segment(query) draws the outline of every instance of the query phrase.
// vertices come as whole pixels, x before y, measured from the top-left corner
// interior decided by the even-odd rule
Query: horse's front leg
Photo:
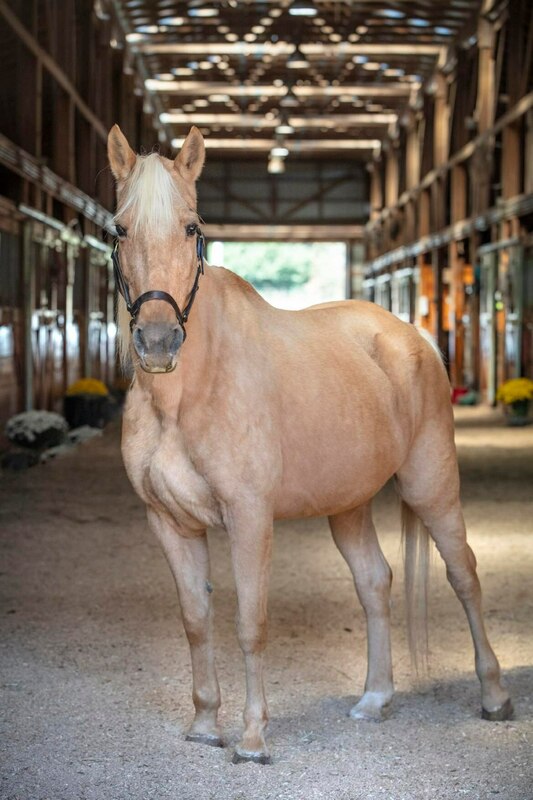
[[[268,712],[263,683],[263,656],[267,639],[267,605],[273,530],[273,515],[260,512],[256,509],[238,510],[233,509],[228,515],[226,526],[229,535],[238,601],[237,631],[240,645],[245,659],[246,681],[246,700],[244,712],[244,731],[242,741],[236,746],[233,763],[251,761],[262,764],[270,764],[270,755],[264,738],[268,719]]]
[[[190,647],[193,683],[193,700],[196,712],[194,720],[187,735],[187,740],[218,746],[224,746],[216,720],[220,703],[220,692],[215,668],[213,642],[213,617],[209,576],[209,559],[206,532],[188,539],[179,533],[168,518],[149,510],[148,517],[150,525],[161,544],[175,579],[182,612],[184,626]]]

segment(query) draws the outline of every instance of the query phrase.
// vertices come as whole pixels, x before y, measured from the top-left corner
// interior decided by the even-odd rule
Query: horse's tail
[[[418,679],[427,675],[428,665],[428,637],[427,608],[429,577],[429,534],[426,528],[409,506],[403,500],[401,504],[402,518],[402,536],[404,548],[405,590],[406,601],[408,641],[412,666]]]

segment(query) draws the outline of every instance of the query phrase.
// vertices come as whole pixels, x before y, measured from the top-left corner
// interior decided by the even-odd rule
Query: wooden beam
[[[50,216],[52,199],[56,199],[80,213],[100,227],[104,226],[111,221],[112,217],[111,213],[91,197],[44,166],[34,157],[17,146],[0,133],[0,163],[19,175],[28,183],[37,186],[45,193],[50,206],[45,210]]]
[[[288,219],[299,210],[309,203],[323,200],[325,194],[338,186],[353,180],[353,175],[349,174],[350,175],[344,175],[339,178],[334,179],[321,185],[319,190],[299,201],[291,206],[287,210],[283,212],[283,217]]]
[[[208,224],[202,227],[206,236],[209,240],[242,241],[341,241],[350,240],[354,242],[362,242],[364,229],[362,225],[306,225],[302,224],[292,225],[229,224],[221,225],[214,225]]]
[[[488,142],[508,125],[518,120],[533,108],[533,91],[522,98],[516,105],[497,120],[492,127],[471,141],[452,156],[448,160],[439,170],[434,169],[427,173],[418,186],[414,189],[404,192],[398,200],[398,207],[403,206],[412,199],[415,199],[445,172],[450,170],[455,166],[461,164],[471,158],[478,148]],[[374,227],[391,214],[393,209],[384,209],[377,219],[368,223],[369,228]]]
[[[78,93],[76,89],[67,76],[54,60],[39,44],[10,8],[4,0],[0,0],[0,13],[19,38],[70,97],[80,112],[91,124],[97,132],[101,139],[106,140],[108,132],[100,120],[88,106]]]
[[[238,203],[251,212],[260,218],[264,218],[265,214],[264,210],[260,208],[250,201],[239,196],[227,188],[225,182],[212,178],[203,177],[202,182],[211,186],[218,191],[224,196],[229,198],[231,200]]]
[[[366,265],[367,269],[373,272],[379,272],[407,259],[425,253],[429,253],[434,249],[443,247],[453,240],[466,239],[505,220],[512,220],[524,215],[533,214],[533,197],[529,195],[523,195],[518,198],[513,198],[509,201],[503,202],[496,207],[488,210],[485,214],[472,216],[460,221],[441,230],[425,236],[420,235],[418,240],[407,245],[399,247],[370,260]],[[471,250],[469,259],[474,260],[475,253]],[[367,240],[370,235],[376,235],[374,231],[370,234],[366,232]]]

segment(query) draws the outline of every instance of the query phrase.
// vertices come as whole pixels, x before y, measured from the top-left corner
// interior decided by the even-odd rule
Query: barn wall
[[[533,296],[531,286],[533,215],[533,62],[531,56],[532,9],[528,0],[511,0],[488,16],[480,16],[477,31],[454,54],[429,86],[422,106],[403,119],[403,135],[386,143],[382,156],[373,162],[371,177],[372,216],[366,228],[365,296],[429,330],[440,345],[454,386],[475,389],[483,400],[494,403],[497,386],[507,379],[523,375],[533,377],[532,334]],[[401,186],[391,186],[390,160],[400,162],[405,180]],[[389,197],[384,209],[381,196]]]
[[[61,410],[63,394],[70,383],[82,376],[97,377],[111,386],[120,378],[116,370],[113,306],[114,286],[109,263],[110,248],[103,227],[110,218],[114,202],[114,183],[107,165],[106,132],[117,121],[134,147],[159,139],[151,115],[144,110],[142,98],[136,91],[139,81],[125,63],[125,53],[116,39],[116,23],[108,14],[97,15],[98,5],[89,0],[64,0],[60,3],[16,0],[4,5],[0,17],[0,44],[3,62],[0,77],[0,272],[0,425],[13,413],[28,407]]]

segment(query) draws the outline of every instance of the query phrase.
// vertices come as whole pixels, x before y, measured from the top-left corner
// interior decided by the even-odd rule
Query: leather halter
[[[150,290],[140,295],[136,300],[132,302],[128,284],[121,269],[118,247],[119,243],[118,238],[112,252],[112,259],[115,283],[118,290],[126,302],[126,307],[131,317],[130,329],[134,328],[141,306],[146,302],[152,300],[159,300],[167,302],[172,306],[179,324],[183,332],[183,340],[186,336],[185,325],[188,319],[199,285],[200,276],[204,274],[204,250],[205,240],[199,225],[187,226],[197,236],[196,245],[197,267],[195,279],[186,304],[182,312],[178,304],[170,294],[161,290]]]

